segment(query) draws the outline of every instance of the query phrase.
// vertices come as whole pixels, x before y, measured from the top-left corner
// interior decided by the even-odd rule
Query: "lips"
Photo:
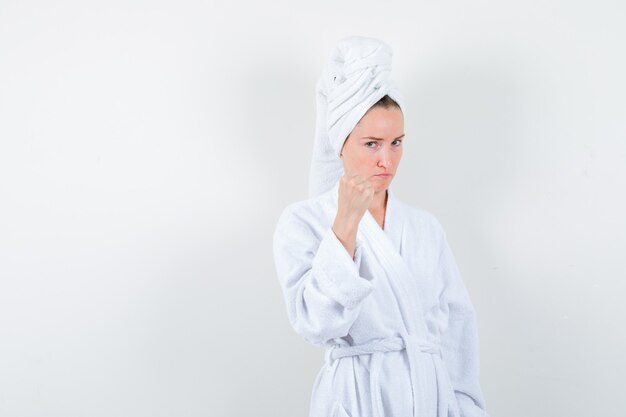
[[[374,176],[377,176],[375,177],[383,178],[387,178],[391,176],[391,174],[378,174]]]

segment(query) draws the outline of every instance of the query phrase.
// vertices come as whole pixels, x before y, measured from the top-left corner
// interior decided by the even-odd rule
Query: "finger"
[[[364,181],[365,179],[364,177],[357,173],[354,173],[350,178],[353,180],[355,184],[358,184]]]
[[[358,173],[351,173],[350,177],[348,177],[356,183],[358,183],[361,177]]]
[[[343,176],[344,180],[349,181],[353,180],[358,174],[355,173],[350,171],[349,172],[345,172]]]
[[[361,176],[359,176],[357,182],[358,180],[358,184],[362,184],[366,186],[371,186],[370,182],[365,177]]]

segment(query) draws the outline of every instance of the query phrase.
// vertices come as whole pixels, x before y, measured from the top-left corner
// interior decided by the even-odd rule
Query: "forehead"
[[[378,106],[368,110],[352,131],[359,137],[368,136],[372,136],[380,138],[393,139],[404,133],[404,121],[402,111],[396,107],[385,108]]]

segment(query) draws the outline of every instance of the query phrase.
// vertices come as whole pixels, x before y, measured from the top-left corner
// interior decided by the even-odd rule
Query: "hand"
[[[356,244],[356,236],[359,223],[373,199],[374,193],[373,188],[367,179],[357,174],[346,173],[340,179],[338,191],[338,209],[332,229],[337,237],[349,253],[354,259]]]
[[[365,178],[358,174],[345,173],[340,179],[338,193],[338,208],[337,217],[340,217],[342,220],[353,223],[353,225],[358,226],[358,224],[373,200],[374,194],[374,190],[369,181]]]

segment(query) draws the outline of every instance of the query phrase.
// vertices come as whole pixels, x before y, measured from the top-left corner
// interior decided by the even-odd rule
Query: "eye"
[[[402,141],[401,139],[398,139],[394,140],[394,142],[398,142],[399,143],[395,146],[400,146],[400,145]]]
[[[366,147],[374,148],[373,147],[368,145],[372,144],[377,144],[377,142],[375,141],[372,141],[365,143]]]

